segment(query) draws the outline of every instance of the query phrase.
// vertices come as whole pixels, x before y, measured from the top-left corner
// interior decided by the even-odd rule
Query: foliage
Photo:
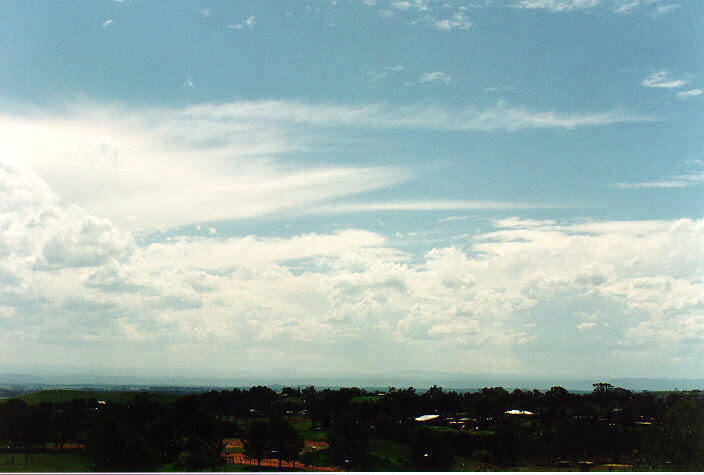
[[[485,388],[475,392],[459,393],[435,386],[426,391],[390,388],[385,394],[356,388],[326,389],[322,390],[285,388],[280,395],[262,385],[248,390],[236,389],[162,399],[146,393],[128,393],[128,398],[75,398],[68,400],[58,393],[43,393],[43,399],[50,395],[51,402],[15,398],[0,402],[0,448],[19,455],[29,464],[50,454],[60,458],[66,449],[93,469],[113,471],[147,471],[167,467],[174,470],[221,470],[222,437],[243,438],[245,452],[254,460],[277,457],[281,463],[301,458],[302,462],[359,470],[447,470],[491,464],[502,467],[554,467],[558,460],[578,469],[580,460],[641,469],[697,471],[704,469],[704,401],[700,392],[636,393],[603,382],[595,384],[592,393],[574,394],[557,385],[544,393],[536,390]],[[330,447],[301,453],[305,440],[328,440]],[[430,423],[415,422],[417,415],[430,413],[440,415]],[[507,409],[529,410],[533,415],[508,415]],[[89,393],[68,392],[87,397]]]
[[[182,448],[177,458],[177,462],[176,466],[181,470],[186,471],[196,471],[201,470],[214,471],[222,462],[221,454],[223,446],[222,442],[207,441],[197,437],[191,437],[182,444]]]

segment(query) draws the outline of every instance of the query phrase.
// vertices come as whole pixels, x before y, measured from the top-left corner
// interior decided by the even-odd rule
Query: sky
[[[348,373],[414,371],[596,377],[704,377],[704,2],[693,0],[523,0],[175,1],[103,0],[56,2],[0,1],[0,363],[186,370],[209,375],[253,374],[275,370]]]

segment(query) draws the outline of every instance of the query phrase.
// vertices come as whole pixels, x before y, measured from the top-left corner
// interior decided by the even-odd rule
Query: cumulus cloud
[[[270,364],[295,361],[331,369],[339,363],[350,368],[378,361],[379,350],[388,355],[388,361],[404,361],[407,367],[443,367],[452,363],[460,371],[478,371],[490,364],[495,371],[535,371],[544,364],[529,348],[539,344],[554,362],[553,371],[566,371],[580,361],[610,361],[617,350],[620,362],[638,354],[633,366],[623,363],[626,374],[647,363],[661,373],[696,370],[696,366],[668,366],[661,355],[677,358],[704,344],[704,283],[700,277],[704,264],[704,219],[665,221],[585,221],[568,223],[510,218],[495,221],[492,229],[455,246],[439,246],[418,257],[396,248],[381,234],[361,229],[346,229],[327,234],[305,233],[287,237],[221,237],[217,234],[140,243],[102,218],[62,205],[58,196],[31,169],[5,164],[0,170],[0,320],[3,345],[60,345],[71,345],[67,358],[80,358],[82,345],[93,345],[91,354],[108,354],[116,344],[125,349],[122,357],[132,364],[156,351],[174,366],[199,356],[224,367],[263,368],[260,351],[283,350],[265,359]],[[581,357],[573,351],[578,343],[584,349]],[[594,346],[583,347],[587,335]],[[347,352],[355,355],[353,360],[341,357]]]
[[[450,31],[454,29],[467,30],[471,28],[473,24],[461,10],[452,15],[452,17],[443,19],[431,19],[430,23],[433,28],[442,31]]]

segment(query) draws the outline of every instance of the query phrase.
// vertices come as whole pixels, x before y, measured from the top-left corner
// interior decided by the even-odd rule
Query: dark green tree
[[[222,442],[207,441],[198,437],[191,437],[182,444],[182,449],[179,454],[177,460],[177,467],[182,470],[187,471],[215,471],[223,462],[221,455],[222,449]]]
[[[298,458],[298,455],[305,445],[303,440],[292,425],[287,421],[279,417],[272,417],[269,422],[269,432],[270,448],[273,454],[279,461],[279,468],[281,468],[283,460],[295,462]]]
[[[243,437],[243,444],[245,453],[248,458],[257,460],[257,466],[261,467],[261,460],[266,457],[269,451],[269,425],[264,421],[254,421],[248,427]]]

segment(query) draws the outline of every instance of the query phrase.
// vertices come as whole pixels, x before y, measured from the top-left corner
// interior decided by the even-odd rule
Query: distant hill
[[[516,388],[546,390],[553,386],[561,386],[573,392],[591,392],[593,383],[605,382],[634,391],[660,391],[704,389],[704,378],[632,378],[576,375],[538,376],[515,374],[464,374],[438,371],[416,370],[393,371],[370,373],[309,371],[302,368],[285,368],[242,374],[226,374],[218,375],[216,369],[204,374],[191,370],[181,370],[173,368],[166,370],[131,368],[54,367],[12,367],[8,365],[0,365],[0,386],[18,386],[35,389],[61,388],[70,389],[93,389],[97,390],[167,392],[166,387],[179,388],[188,392],[205,391],[209,389],[242,388],[264,385],[276,390],[286,386],[297,387],[314,386],[320,388],[328,387],[332,388],[349,387],[387,389],[390,385],[399,388],[412,386],[421,391],[434,385],[456,390],[475,390],[480,388],[501,386],[508,390]]]
[[[90,391],[84,390],[72,390],[58,389],[56,390],[45,390],[23,395],[15,398],[21,400],[30,405],[35,405],[43,402],[52,403],[68,402],[74,399],[94,399],[118,403],[130,403],[139,392],[130,391],[124,392]],[[174,401],[180,396],[176,394],[166,394],[149,392],[147,395],[148,400],[161,403]]]

